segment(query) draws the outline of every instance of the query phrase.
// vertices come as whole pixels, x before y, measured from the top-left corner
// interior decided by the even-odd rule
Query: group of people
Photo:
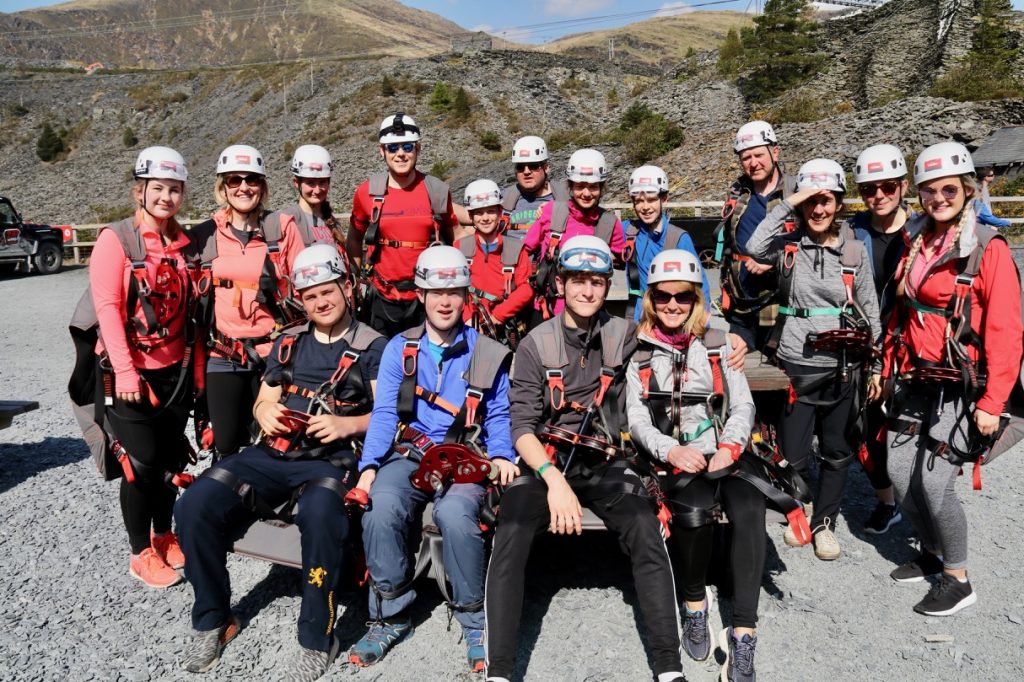
[[[909,172],[900,149],[881,144],[863,150],[852,172],[866,210],[846,220],[847,174],[837,162],[815,158],[786,176],[775,131],[762,120],[743,125],[732,143],[743,173],[729,191],[720,232],[722,299],[716,302],[690,236],[668,215],[669,177],[657,166],[641,166],[628,179],[635,218],[624,222],[600,205],[610,170],[601,152],[583,148],[570,155],[564,181],[552,177],[544,140],[527,135],[512,147],[516,182],[503,190],[490,179],[471,182],[457,205],[444,182],[416,170],[422,133],[411,117],[399,112],[381,122],[378,151],[387,169],[357,187],[347,231],[329,206],[332,160],[322,146],[301,145],[290,162],[297,203],[270,214],[265,158],[251,145],[230,145],[218,158],[214,194],[221,209],[188,231],[176,221],[188,180],[185,160],[171,148],[151,147],[139,154],[134,171],[135,216],[100,231],[89,270],[99,336],[95,351],[97,416],[110,435],[110,452],[123,469],[119,498],[130,545],[130,574],[153,588],[191,582],[193,638],[181,663],[187,671],[207,672],[241,628],[232,611],[226,552],[258,518],[294,522],[301,531],[303,593],[298,622],[299,657],[284,670],[289,680],[319,680],[340,651],[334,628],[338,598],[354,554],[365,554],[370,627],[347,654],[352,664],[372,666],[412,632],[416,535],[427,503],[443,539],[439,558],[450,586],[449,605],[462,630],[469,668],[499,682],[513,677],[526,565],[538,533],[580,534],[583,506],[597,514],[628,554],[658,682],[683,681],[681,654],[707,661],[713,649],[707,582],[717,521],[729,520],[733,619],[721,636],[724,681],[753,681],[758,601],[766,547],[765,510],[781,506],[790,521],[785,543],[807,545],[824,561],[841,556],[835,530],[848,467],[859,456],[879,497],[865,530],[883,534],[905,514],[920,540],[921,555],[891,573],[899,583],[939,578],[914,610],[927,615],[951,615],[977,599],[967,578],[967,523],[953,486],[958,473],[1001,433],[1001,417],[1022,365],[1021,284],[1006,242],[978,221],[973,202],[979,190],[969,152],[958,143],[944,142],[921,151],[912,172],[923,212],[909,209]],[[774,360],[791,380],[787,401],[752,394],[743,369],[752,350]],[[198,439],[213,449],[214,463],[178,497],[190,453],[182,432],[194,411]],[[605,309],[614,268],[626,268],[630,294],[625,318]],[[814,457],[819,463],[816,487],[809,484]]]

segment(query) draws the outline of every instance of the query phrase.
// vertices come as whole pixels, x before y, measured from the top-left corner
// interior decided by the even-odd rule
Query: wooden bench
[[[0,429],[4,429],[10,427],[14,417],[39,408],[39,403],[34,401],[0,401]]]

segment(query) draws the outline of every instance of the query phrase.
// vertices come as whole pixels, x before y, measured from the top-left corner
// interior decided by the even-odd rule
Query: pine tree
[[[439,113],[449,110],[451,106],[451,99],[447,85],[442,81],[437,81],[429,98],[428,103],[432,110]]]
[[[55,160],[64,150],[64,144],[60,136],[54,131],[49,122],[44,122],[40,136],[37,142],[37,155],[43,161],[47,162]]]
[[[457,121],[465,121],[469,118],[471,114],[469,98],[468,94],[464,88],[460,86],[456,91],[452,103],[451,109],[452,117]]]
[[[395,89],[394,85],[388,75],[385,74],[382,79],[381,86],[381,95],[385,97],[391,97],[395,95]]]
[[[977,0],[978,21],[973,34],[973,42],[970,58],[972,66],[985,71],[990,75],[997,78],[1012,76],[1014,63],[1020,52],[1010,28],[1010,17],[1013,11],[1011,0]]]
[[[748,97],[755,102],[762,102],[778,95],[810,78],[819,71],[824,61],[824,56],[817,51],[816,25],[810,17],[807,0],[767,0],[762,15],[754,19],[755,27],[748,35],[750,41],[744,41],[743,65],[751,71],[744,88]]]
[[[730,28],[723,42],[719,48],[717,67],[719,73],[723,75],[733,75],[737,72],[739,65],[739,61],[742,57],[743,50],[743,46],[738,33],[735,28]]]

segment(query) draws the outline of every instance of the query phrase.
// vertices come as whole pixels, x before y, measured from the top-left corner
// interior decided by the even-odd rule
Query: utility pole
[[[314,94],[314,77],[313,62],[314,61],[310,60],[310,96],[312,97]]]
[[[609,61],[614,61],[614,38],[609,38],[608,53],[608,57]]]

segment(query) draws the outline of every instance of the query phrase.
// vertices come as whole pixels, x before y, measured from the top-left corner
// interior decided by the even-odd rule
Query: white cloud
[[[479,32],[494,33],[494,26],[485,23],[474,26],[468,29],[471,32]]]
[[[654,16],[657,17],[673,16],[694,11],[693,7],[687,3],[681,2],[667,2],[662,5]]]
[[[613,0],[544,0],[544,13],[553,16],[582,16],[603,10],[613,4]]]

